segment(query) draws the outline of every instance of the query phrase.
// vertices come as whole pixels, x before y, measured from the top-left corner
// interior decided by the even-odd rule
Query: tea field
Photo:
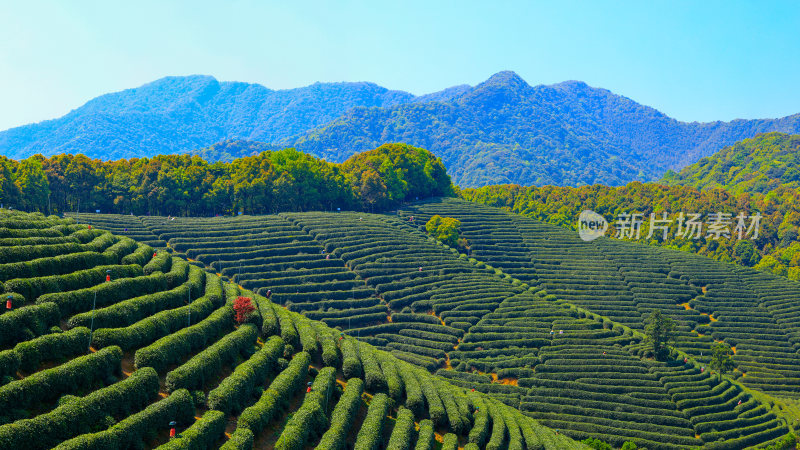
[[[158,245],[168,240],[130,216],[106,217],[105,227],[76,224],[74,220],[0,211],[0,280],[5,296],[0,314],[0,449],[128,449],[151,448],[176,449],[322,448],[329,449],[583,448],[580,444],[490,396],[461,387],[375,347],[287,309],[172,254],[100,228],[128,229],[129,235]],[[248,321],[238,324],[233,305],[241,297],[249,297],[256,307]],[[322,275],[343,272],[352,275],[344,281],[362,281],[339,264],[317,267]],[[311,240],[298,239],[292,251],[310,246]]]
[[[759,273],[742,274],[737,268],[685,254],[602,239],[588,244],[562,229],[480,205],[450,199],[409,205],[394,215],[308,212],[272,215],[204,218],[137,217],[138,226],[127,216],[80,215],[79,221],[97,227],[148,231],[175,255],[188,257],[191,265],[233,282],[238,289],[251,291],[287,309],[344,331],[346,335],[448,380],[450,384],[489,395],[492,399],[577,439],[598,438],[620,447],[626,440],[648,448],[741,448],[765,445],[786,435],[794,424],[773,407],[746,389],[745,385],[789,398],[797,390],[793,362],[797,356],[790,325],[793,311],[788,287]],[[643,317],[655,308],[679,320],[678,357],[663,363],[648,357],[642,333]],[[462,235],[470,241],[471,255],[461,254],[425,235],[424,221],[434,213],[462,220]],[[737,379],[722,378],[706,369],[710,348],[715,339],[730,342],[736,347]]]

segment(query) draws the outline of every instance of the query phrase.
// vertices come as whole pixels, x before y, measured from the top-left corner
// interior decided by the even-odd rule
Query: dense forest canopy
[[[684,168],[677,173],[669,171],[661,182],[671,185],[687,185],[702,189],[721,187],[736,193],[746,192],[762,194],[767,194],[774,190],[800,188],[800,135],[792,135],[775,132],[758,135],[736,143],[723,149],[711,156],[702,159],[696,163]]]
[[[242,157],[229,162],[210,163],[197,155],[161,155],[151,158],[120,160],[107,162],[80,155],[61,154],[48,158],[38,154],[20,162],[0,156],[0,204],[24,210],[57,213],[80,211],[145,215],[209,215],[238,213],[259,214],[287,211],[388,208],[405,200],[452,194],[450,179],[441,161],[428,151],[402,144],[386,144],[378,148],[355,156],[343,164],[330,163],[290,148],[277,151],[264,151],[255,156]]]

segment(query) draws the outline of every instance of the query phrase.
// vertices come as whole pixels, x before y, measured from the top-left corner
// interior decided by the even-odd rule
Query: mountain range
[[[631,181],[658,181],[668,169],[678,170],[732,143],[766,131],[800,132],[800,113],[778,119],[736,120],[728,122],[684,123],[625,97],[578,81],[532,86],[512,71],[504,71],[475,86],[461,85],[423,96],[387,89],[372,83],[318,83],[298,89],[272,90],[257,84],[221,82],[209,76],[167,77],[133,89],[99,96],[60,118],[0,131],[0,154],[19,159],[35,154],[81,153],[101,159],[132,158],[193,151],[227,140],[248,140],[271,144],[263,148],[292,147],[338,163],[355,153],[389,142],[402,142],[429,149],[441,157],[456,184],[466,187],[503,183],[546,185],[624,184]]]

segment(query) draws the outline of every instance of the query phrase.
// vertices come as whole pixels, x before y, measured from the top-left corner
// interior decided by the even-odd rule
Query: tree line
[[[80,155],[62,154],[47,158],[39,154],[18,162],[0,155],[0,201],[3,207],[54,214],[77,211],[145,215],[207,216],[242,213],[261,214],[290,211],[351,209],[374,210],[388,209],[405,201],[432,196],[453,195],[453,187],[441,160],[428,151],[403,144],[385,144],[373,150],[354,155],[342,164],[335,164],[289,148],[236,159],[230,162],[211,163],[196,155],[161,155],[151,158],[139,158],[104,161]]]

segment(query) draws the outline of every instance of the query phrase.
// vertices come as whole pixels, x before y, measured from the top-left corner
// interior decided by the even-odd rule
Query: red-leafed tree
[[[240,324],[244,323],[248,321],[250,317],[250,315],[255,309],[252,303],[252,298],[239,296],[234,302],[233,307],[235,311],[235,321]]]

